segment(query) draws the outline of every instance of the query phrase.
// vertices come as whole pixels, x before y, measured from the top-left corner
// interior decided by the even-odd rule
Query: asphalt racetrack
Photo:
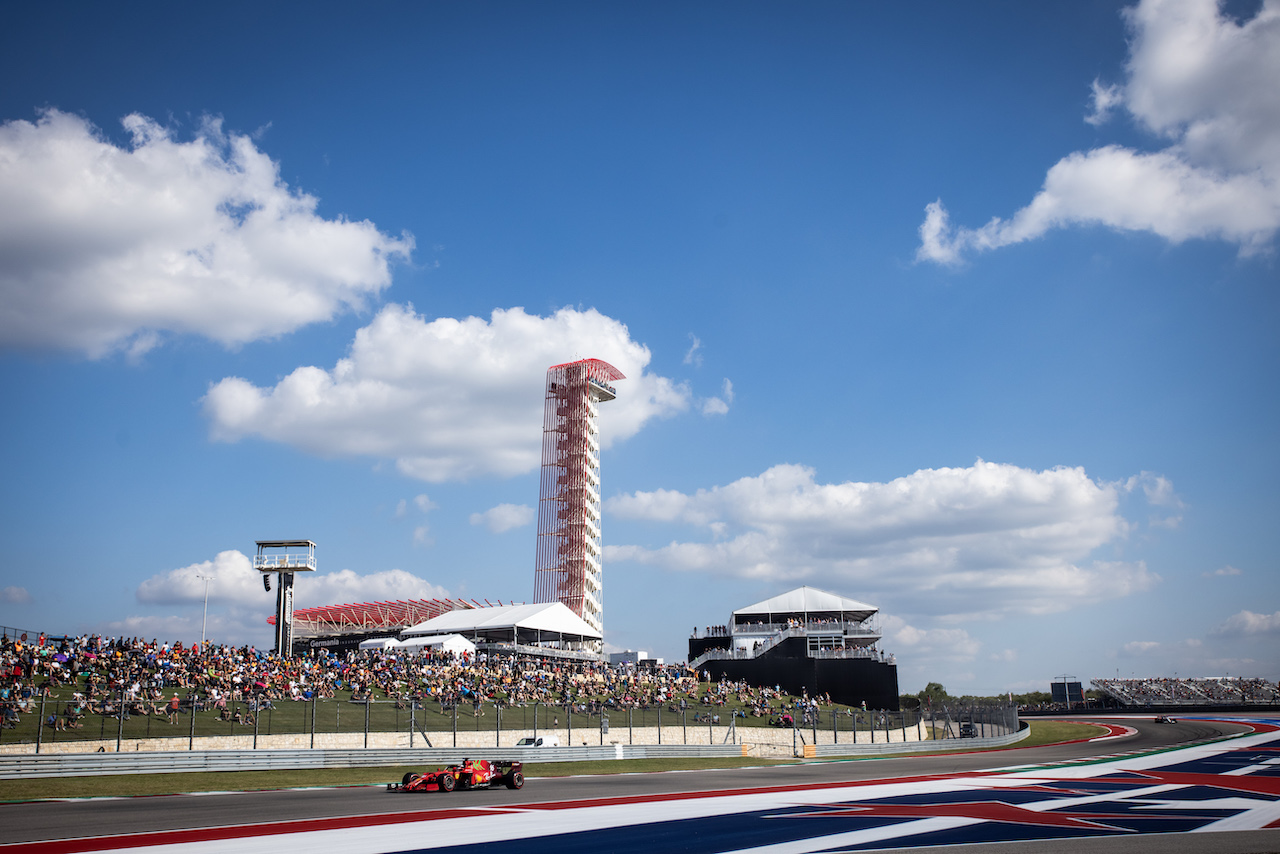
[[[376,787],[38,802],[0,805],[0,851],[64,852],[137,850],[155,854],[231,851],[261,852],[308,851],[336,854],[348,852],[471,851],[497,844],[506,850],[566,854],[750,851],[754,854],[786,854],[815,851],[946,850],[949,854],[1021,852],[1280,852],[1280,718],[1181,719],[1175,724],[1158,724],[1146,718],[1103,718],[1119,735],[1105,739],[1014,750],[710,771],[531,779],[520,792],[502,789],[446,794],[391,793]]]

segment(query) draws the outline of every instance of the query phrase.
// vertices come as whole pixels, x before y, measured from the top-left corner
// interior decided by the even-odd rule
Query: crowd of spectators
[[[1274,704],[1280,697],[1276,685],[1260,678],[1230,677],[1192,678],[1182,677],[1157,677],[1159,678],[1094,679],[1091,684],[1125,705],[1157,706],[1166,705],[1203,705]]]
[[[547,660],[526,656],[457,655],[439,652],[366,651],[334,655],[323,651],[314,658],[284,659],[250,646],[207,645],[84,636],[50,641],[42,637],[5,639],[0,648],[0,722],[15,727],[23,715],[38,711],[40,695],[64,697],[56,711],[45,709],[56,729],[77,728],[86,715],[154,715],[175,723],[179,712],[210,710],[225,719],[251,723],[255,712],[277,703],[337,698],[361,702],[366,698],[388,699],[400,704],[438,705],[440,711],[469,705],[477,715],[487,703],[504,706],[538,703],[573,706],[575,711],[656,707],[693,699],[699,690],[696,676],[683,666],[613,667],[603,663]]]
[[[831,702],[829,695],[792,697],[780,689],[726,681],[700,688],[698,675],[682,664],[650,667],[479,653],[473,656],[434,651],[370,650],[338,654],[322,652],[311,658],[284,659],[255,648],[91,636],[29,640],[24,637],[0,643],[0,702],[4,726],[16,726],[23,715],[39,712],[41,695],[46,699],[47,724],[57,729],[79,729],[87,716],[154,716],[175,725],[181,713],[207,711],[225,720],[252,725],[255,714],[276,704],[324,699],[389,701],[404,709],[411,705],[481,715],[488,706],[510,707],[537,703],[571,708],[576,713],[654,709],[694,713],[694,719],[718,722],[723,706],[733,706],[728,716],[768,718],[771,723],[808,720]]]

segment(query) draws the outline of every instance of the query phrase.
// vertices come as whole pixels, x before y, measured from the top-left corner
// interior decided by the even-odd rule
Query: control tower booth
[[[268,540],[256,542],[257,550],[254,560],[254,569],[262,573],[264,588],[270,592],[272,574],[278,575],[278,583],[274,650],[277,655],[288,659],[292,653],[293,613],[293,596],[294,576],[295,572],[316,571],[316,544],[309,540]]]

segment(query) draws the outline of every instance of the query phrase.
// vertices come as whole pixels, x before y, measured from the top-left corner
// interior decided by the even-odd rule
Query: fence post
[[[633,745],[632,718],[632,714],[633,710],[630,708],[628,708],[628,728],[629,738],[628,743]]]
[[[818,740],[817,738],[818,718],[819,713],[816,704],[812,709],[812,715],[811,724],[813,744],[816,747]]]
[[[190,696],[191,701],[189,705],[190,723],[189,746],[189,751],[194,751],[194,746],[195,722],[196,716],[195,712],[196,708],[196,698],[194,694]]]
[[[453,714],[452,715],[453,747],[457,747],[457,698],[455,697],[453,702],[452,709]]]
[[[369,729],[370,717],[370,706],[372,689],[370,688],[370,693],[366,695],[365,708],[364,733],[364,749],[368,748]]]
[[[120,702],[118,708],[118,733],[116,751],[118,754],[121,750],[123,733],[123,726],[125,715],[125,689],[122,685],[120,696]]]
[[[417,698],[411,695],[410,700],[410,749],[414,748],[414,742],[416,727],[416,716]]]
[[[316,705],[318,700],[317,695],[313,693],[310,721],[310,746],[313,750],[315,746],[315,732],[316,714],[317,710]]]
[[[496,700],[494,704],[495,718],[495,747],[500,747],[501,731],[501,706]]]
[[[46,696],[42,690],[36,743],[36,752],[38,755],[41,751],[43,729],[45,718],[45,706]]]
[[[256,750],[258,745],[259,719],[262,710],[260,703],[255,703],[255,707],[253,712],[254,724],[253,749]]]
[[[566,704],[567,734],[567,742],[566,746],[572,746],[572,712],[573,706],[571,702]]]
[[[687,734],[687,710],[681,709],[682,732],[683,744],[688,745]]]
[[[538,710],[540,703],[535,701],[534,706],[534,717],[533,736],[535,745],[536,745],[538,726]]]
[[[661,705],[659,705],[657,711],[657,720],[658,744],[661,745],[662,741],[661,709]]]

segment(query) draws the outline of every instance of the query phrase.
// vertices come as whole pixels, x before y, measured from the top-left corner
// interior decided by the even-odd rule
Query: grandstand
[[[1195,707],[1266,707],[1276,705],[1280,698],[1277,686],[1262,678],[1225,677],[1159,677],[1121,679],[1103,678],[1091,680],[1091,685],[1120,706],[1150,708]]]
[[[896,711],[900,706],[895,658],[879,650],[878,609],[872,605],[806,586],[734,611],[729,625],[708,627],[700,638],[696,630],[689,642],[689,666],[708,673],[715,680],[743,681],[752,686],[777,686],[792,694],[814,696],[829,694],[832,701],[852,705],[864,704],[867,708]]]
[[[320,648],[337,651],[358,649],[363,641],[379,638],[396,637],[405,629],[452,611],[493,607],[495,603],[458,599],[433,599],[429,600],[402,600],[332,605],[294,610],[293,618],[293,653],[297,654]],[[276,617],[271,616],[267,622],[275,625]]]

